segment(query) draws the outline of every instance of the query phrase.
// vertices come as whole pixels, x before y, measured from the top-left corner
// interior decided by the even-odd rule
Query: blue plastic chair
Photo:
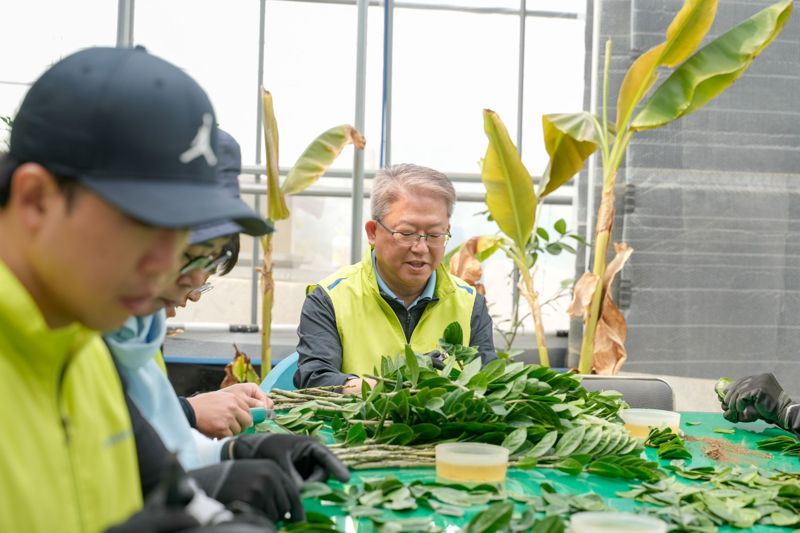
[[[290,391],[296,390],[293,381],[293,377],[298,367],[299,354],[295,352],[283,358],[277,365],[276,364],[263,381],[260,386],[263,391],[267,393],[274,389],[278,389]]]

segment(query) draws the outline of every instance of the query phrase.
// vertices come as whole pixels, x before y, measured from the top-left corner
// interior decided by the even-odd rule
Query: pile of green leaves
[[[654,483],[643,483],[638,487],[618,495],[658,506],[644,509],[672,525],[670,531],[715,532],[720,525],[727,524],[740,528],[750,528],[757,524],[783,526],[800,526],[800,474],[770,472],[753,467],[712,467],[684,468],[681,461],[677,461],[670,467],[679,477],[700,481],[692,484],[681,483],[674,476]]]
[[[393,477],[363,481],[363,486],[348,485],[340,489],[321,483],[307,483],[303,490],[303,497],[316,499],[334,504],[349,516],[358,519],[369,519],[377,531],[383,532],[418,531],[441,531],[432,517],[402,518],[403,513],[423,509],[437,516],[464,517],[468,508],[485,507],[475,514],[463,531],[469,533],[527,531],[539,533],[559,532],[565,530],[562,518],[576,512],[587,511],[608,511],[608,507],[597,494],[591,493],[580,495],[561,495],[548,483],[541,484],[541,495],[531,496],[509,492],[498,486],[486,484],[469,487],[460,484],[414,481],[407,484]],[[515,512],[515,503],[523,505],[523,512]],[[395,515],[390,517],[387,511],[392,511]]]
[[[795,437],[782,435],[762,440],[757,443],[757,448],[766,450],[779,451],[786,455],[800,455],[800,441]]]
[[[415,353],[409,346],[398,359],[383,357],[376,387],[372,388],[365,384],[360,396],[336,397],[329,391],[320,391],[320,397],[299,403],[288,403],[294,408],[276,420],[286,428],[298,432],[308,425],[324,421],[331,429],[336,440],[347,447],[380,445],[423,446],[445,441],[481,442],[505,446],[520,465],[559,464],[566,471],[579,471],[591,462],[604,457],[638,455],[642,447],[618,422],[617,413],[625,404],[620,394],[613,391],[586,391],[572,372],[560,373],[542,366],[496,360],[483,367],[474,347],[463,346],[463,335],[459,324],[453,323],[445,331],[439,347],[448,354],[443,371],[434,370],[429,357]],[[384,464],[356,459],[349,465],[370,468],[385,466],[413,466],[409,464]],[[312,399],[313,388],[291,394]],[[274,397],[278,407],[283,405],[280,398]]]
[[[668,427],[661,429],[653,427],[650,431],[648,436],[645,442],[645,446],[657,448],[657,452],[659,459],[681,459],[690,460],[692,457],[691,452],[687,449],[683,440]]]

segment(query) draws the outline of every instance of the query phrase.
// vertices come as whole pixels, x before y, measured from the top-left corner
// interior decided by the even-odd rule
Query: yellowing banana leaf
[[[665,41],[647,51],[634,62],[626,74],[619,91],[617,105],[617,130],[622,131],[626,122],[633,113],[636,107],[655,83],[657,79],[657,69],[661,66],[674,66],[685,60],[697,47],[712,25],[716,12],[717,0],[687,0],[668,28]]]
[[[559,188],[583,168],[586,160],[598,147],[601,142],[601,135],[596,118],[586,112],[579,113],[543,115],[542,119],[546,151],[551,157],[543,177],[543,189],[538,196],[543,197]]]
[[[644,130],[659,127],[699,109],[725,90],[744,73],[753,61],[778,35],[789,18],[793,7],[792,0],[783,0],[761,11],[714,40],[697,52],[677,69],[672,74],[654,93],[633,121],[632,126],[633,130]]]
[[[284,194],[295,194],[304,190],[314,183],[328,168],[339,155],[345,146],[352,143],[358,149],[363,149],[366,142],[362,134],[351,125],[340,125],[327,130],[312,141],[299,158],[288,174],[281,188]]]
[[[514,241],[520,249],[524,249],[531,236],[535,220],[536,199],[531,178],[501,119],[494,111],[484,109],[484,126],[489,142],[482,166],[482,180],[487,191],[486,202],[490,212],[502,232]]]
[[[280,188],[279,163],[278,159],[279,147],[278,129],[273,107],[272,95],[262,87],[263,126],[264,132],[267,178],[267,205],[268,218],[274,221],[282,220],[288,218],[290,214],[286,204],[284,195]]]
[[[686,60],[700,44],[712,25],[715,18],[718,3],[717,0],[688,0],[673,20],[667,30],[664,53],[659,64],[665,66],[674,67]]]

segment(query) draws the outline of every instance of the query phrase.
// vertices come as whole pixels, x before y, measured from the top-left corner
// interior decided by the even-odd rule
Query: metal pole
[[[134,6],[134,0],[118,0],[117,38],[116,47],[133,47]]]
[[[517,149],[521,158],[523,149],[523,120],[524,98],[525,58],[525,41],[527,16],[526,11],[526,0],[520,0],[520,11],[519,16],[520,20],[518,56],[518,87],[517,110]],[[519,288],[518,286],[520,274],[518,267],[514,264],[512,272],[512,300],[516,306],[519,301]]]
[[[356,86],[355,126],[360,132],[364,132],[365,122],[366,63],[367,44],[368,0],[358,0],[358,25]],[[364,168],[364,155],[362,150],[354,150],[353,177],[352,191],[353,189],[351,239],[351,263],[357,263],[361,257],[361,243],[363,212]]]
[[[383,79],[382,142],[380,158],[380,167],[391,166],[391,121],[392,99],[392,75],[393,53],[393,24],[394,0],[386,0],[384,12],[384,66]]]
[[[256,114],[257,118],[256,133],[255,160],[257,165],[261,164],[262,126],[263,118],[261,96],[260,90],[263,85],[264,71],[265,15],[265,8],[266,0],[260,0],[260,8],[258,50],[258,79],[256,105]],[[251,324],[256,324],[258,320],[258,271],[253,267],[251,274]],[[260,244],[258,238],[253,238],[252,253],[252,265],[256,265],[260,256]],[[257,214],[261,215],[260,204],[260,195],[254,195],[254,209]],[[255,177],[257,183],[262,181],[260,174]]]
[[[589,107],[592,114],[597,117],[598,99],[602,93],[599,87],[600,81],[599,68],[601,22],[602,0],[593,0],[592,38],[590,84],[590,98]],[[592,155],[588,166],[586,192],[586,229],[585,240],[590,243],[594,242],[593,233],[594,188],[597,177],[597,155]],[[586,247],[584,262],[584,271],[589,271],[591,267],[591,247]]]
[[[522,154],[523,126],[524,90],[525,68],[525,47],[526,25],[527,16],[526,15],[526,0],[520,0],[520,30],[518,56],[518,87],[517,110],[517,148],[521,157]]]

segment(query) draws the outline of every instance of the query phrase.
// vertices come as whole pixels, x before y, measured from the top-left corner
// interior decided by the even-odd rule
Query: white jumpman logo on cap
[[[209,113],[205,113],[202,118],[203,123],[199,128],[196,135],[192,141],[190,147],[183,153],[179,156],[181,163],[189,163],[198,157],[203,156],[210,167],[217,164],[217,158],[212,149],[210,137],[213,118]]]

